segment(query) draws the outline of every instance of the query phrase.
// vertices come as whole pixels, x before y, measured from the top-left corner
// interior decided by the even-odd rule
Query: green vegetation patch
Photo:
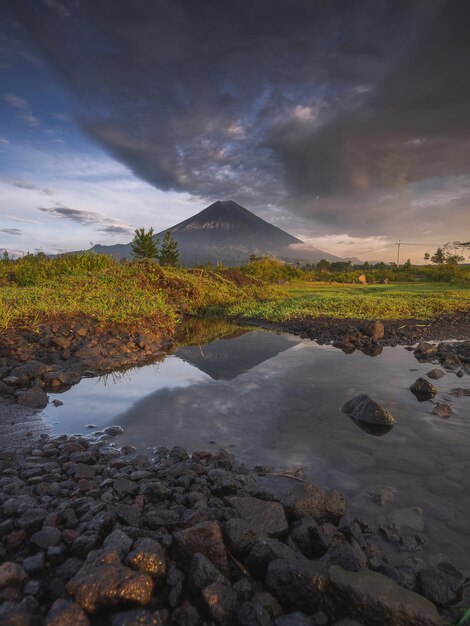
[[[384,319],[429,319],[442,314],[470,308],[470,285],[458,286],[435,283],[390,284],[386,285],[346,285],[323,283],[302,282],[298,281],[282,289],[277,298],[263,302],[242,302],[228,307],[227,315],[233,318],[265,320],[279,322],[299,318],[324,316],[335,318]]]

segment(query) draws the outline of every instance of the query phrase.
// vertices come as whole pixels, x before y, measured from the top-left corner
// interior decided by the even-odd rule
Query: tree
[[[10,257],[8,251],[5,249],[2,256],[2,260],[5,262],[6,262],[10,261]]]
[[[159,257],[160,264],[166,266],[175,266],[178,264],[179,256],[178,244],[174,239],[170,231],[169,230],[165,233]]]
[[[435,264],[440,264],[440,265],[445,263],[446,259],[445,253],[441,247],[439,247],[436,251],[431,257],[431,262]]]
[[[137,259],[150,258],[158,258],[158,248],[159,240],[154,240],[153,236],[154,234],[153,228],[150,228],[147,232],[144,227],[135,230],[134,238],[131,243],[131,251],[133,258]]]
[[[424,255],[424,259],[426,263],[427,264],[430,259],[430,254],[426,252]]]

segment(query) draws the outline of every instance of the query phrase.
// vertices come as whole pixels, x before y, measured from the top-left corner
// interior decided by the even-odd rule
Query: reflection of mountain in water
[[[284,351],[292,347],[294,343],[292,339],[285,335],[278,335],[271,332],[253,331],[234,338],[221,339],[203,346],[182,347],[176,352],[176,356],[196,367],[210,376],[215,380],[230,380]]]

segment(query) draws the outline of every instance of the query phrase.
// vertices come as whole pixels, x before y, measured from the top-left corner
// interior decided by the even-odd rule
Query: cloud
[[[9,140],[8,140],[4,138],[0,137],[0,145],[8,145],[10,143]]]
[[[39,211],[65,219],[69,220],[77,224],[85,226],[92,225],[97,225],[96,231],[103,232],[112,235],[128,235],[135,230],[131,226],[117,223],[113,218],[106,218],[96,212],[71,208],[56,203],[55,207],[38,207]]]
[[[71,12],[64,3],[62,3],[57,0],[42,0],[43,4],[57,13],[57,15],[63,18],[68,18],[71,16]]]
[[[22,189],[39,191],[43,195],[52,196],[53,194],[52,190],[48,188],[41,187],[30,181],[24,180],[14,180],[11,184],[16,187]]]
[[[94,212],[70,208],[65,206],[57,206],[53,207],[39,207],[38,210],[47,213],[61,217],[82,225],[99,223],[103,219],[100,215]]]
[[[296,0],[260,0],[254,4],[210,0],[201,7],[188,0],[156,2],[115,0],[112,13],[105,3],[81,0],[78,12],[72,3],[44,0],[48,10],[32,13],[23,3],[7,0],[6,4],[79,101],[87,104],[78,117],[81,128],[113,157],[158,189],[182,191],[204,199],[233,198],[267,218],[274,216],[314,234],[345,233],[355,237],[380,236],[399,237],[411,229],[438,234],[465,219],[466,191],[452,201],[441,193],[457,177],[470,177],[470,48],[468,38],[470,3],[454,0],[383,0],[364,0],[360,4],[338,0],[307,2]],[[419,193],[443,200],[431,210],[418,202]],[[49,13],[66,8],[60,30]]]
[[[22,231],[20,229],[14,228],[6,228],[4,229],[0,229],[0,232],[12,235],[18,235],[22,234]]]
[[[99,228],[95,229],[96,231],[105,233],[113,235],[128,235],[134,232],[133,228],[129,226],[115,225],[109,225]]]
[[[36,127],[40,124],[38,118],[33,115],[31,107],[29,103],[26,99],[20,97],[12,93],[7,93],[3,98],[5,102],[17,111],[20,117],[24,122],[30,126]]]

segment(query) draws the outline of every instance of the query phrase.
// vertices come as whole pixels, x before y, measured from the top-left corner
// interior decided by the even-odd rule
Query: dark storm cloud
[[[412,185],[422,185],[427,192],[439,192],[447,177],[470,175],[470,57],[469,50],[470,4],[464,0],[260,0],[256,2],[163,0],[157,2],[114,0],[86,0],[79,2],[48,0],[33,6],[25,0],[8,0],[13,14],[84,105],[81,117],[81,126],[116,158],[130,167],[137,175],[161,189],[184,191],[209,199],[233,197],[270,217],[269,203],[294,212],[293,223],[303,224],[311,220],[326,231],[373,233],[398,230],[397,220],[411,211],[411,221],[418,226],[429,207],[413,205]],[[88,218],[70,213],[62,216],[77,220]]]

